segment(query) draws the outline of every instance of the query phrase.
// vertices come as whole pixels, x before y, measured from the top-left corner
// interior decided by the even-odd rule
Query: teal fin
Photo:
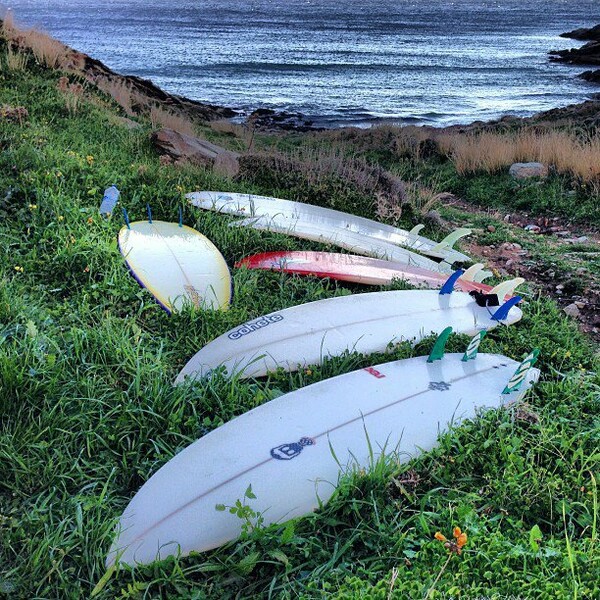
[[[525,282],[525,279],[521,277],[518,277],[513,279],[503,282],[494,287],[489,293],[497,295],[501,304],[506,296],[512,296],[516,288]]]
[[[462,358],[462,361],[465,362],[475,358],[477,354],[479,346],[486,334],[488,330],[482,330],[473,337],[470,342]]]
[[[474,281],[474,277],[484,268],[484,263],[477,263],[466,269],[462,277],[463,281],[468,281],[470,282]]]
[[[409,235],[414,236],[418,236],[420,232],[425,226],[422,224],[418,224],[409,231]]]
[[[455,243],[461,238],[471,234],[473,230],[466,228],[459,228],[448,235],[441,241],[430,250],[432,252],[438,252],[444,250],[452,250]]]
[[[534,349],[521,363],[511,378],[502,392],[502,394],[509,394],[519,389],[523,382],[530,368],[534,365],[537,360],[539,353],[539,349]]]
[[[428,357],[427,362],[430,363],[443,358],[445,351],[445,345],[449,336],[452,332],[452,327],[447,327],[440,333]]]

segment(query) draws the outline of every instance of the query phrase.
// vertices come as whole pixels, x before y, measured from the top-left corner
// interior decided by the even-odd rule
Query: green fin
[[[484,267],[483,263],[477,263],[466,269],[464,273],[461,278],[464,281],[474,281],[474,278],[478,272],[482,270]]]
[[[419,233],[425,226],[422,224],[418,224],[409,231],[409,235],[414,236],[420,235],[419,234]]]
[[[458,239],[466,236],[471,234],[473,230],[466,228],[459,228],[448,235],[440,242],[429,251],[435,252],[445,250],[452,250],[454,245]]]
[[[452,332],[452,327],[447,327],[440,333],[428,358],[426,362],[430,363],[443,358],[445,351],[445,345],[447,340],[449,336]]]
[[[486,334],[488,330],[482,330],[473,337],[470,342],[462,358],[462,361],[465,362],[475,358],[477,354],[479,346]]]
[[[539,353],[539,349],[534,349],[521,363],[511,378],[502,392],[502,394],[509,394],[519,389],[523,382],[530,368],[534,365],[537,360]]]
[[[489,293],[497,295],[501,304],[506,296],[512,296],[516,288],[525,282],[525,279],[521,277],[519,277],[503,282],[494,287]]]

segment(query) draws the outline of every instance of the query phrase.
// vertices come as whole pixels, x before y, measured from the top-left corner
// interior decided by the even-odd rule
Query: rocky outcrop
[[[578,77],[587,81],[591,83],[596,83],[600,84],[600,68],[595,70],[589,70],[582,73],[578,75]]]
[[[220,175],[230,177],[237,175],[240,169],[239,160],[240,155],[202,139],[177,132],[171,129],[162,129],[152,134],[151,139],[154,145],[162,155],[167,157],[172,162],[180,164],[186,162],[208,167]]]
[[[579,28],[572,31],[560,34],[560,37],[574,39],[581,41],[600,41],[600,24],[590,28]]]

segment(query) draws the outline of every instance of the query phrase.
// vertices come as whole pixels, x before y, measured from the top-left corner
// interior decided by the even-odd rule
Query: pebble
[[[534,233],[540,233],[541,229],[539,226],[532,224],[531,224],[524,227],[525,230]]]
[[[486,230],[492,233],[496,231],[496,227],[493,225],[488,225]]]
[[[563,309],[563,312],[569,316],[575,318],[579,316],[580,315],[580,311],[576,304],[574,303],[567,306]]]

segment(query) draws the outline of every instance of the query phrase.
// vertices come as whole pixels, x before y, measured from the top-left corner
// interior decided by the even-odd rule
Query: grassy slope
[[[203,344],[241,321],[275,309],[361,289],[267,273],[235,271],[235,304],[228,313],[183,313],[169,318],[129,275],[115,244],[121,220],[100,221],[96,212],[104,187],[116,182],[132,219],[144,218],[146,203],[151,203],[155,219],[176,220],[183,191],[232,186],[202,170],[161,168],[149,145],[147,125],[133,131],[113,123],[115,110],[90,93],[75,116],[70,116],[56,87],[58,75],[37,70],[31,63],[26,72],[0,73],[0,103],[26,105],[31,117],[22,125],[0,121],[0,242],[2,246],[0,282],[0,592],[16,598],[87,598],[104,573],[103,564],[116,519],[139,486],[173,455],[207,431],[279,393],[390,357],[344,356],[308,373],[278,374],[265,381],[242,383],[220,379],[176,389],[170,384],[183,363]],[[347,477],[329,506],[292,526],[268,529],[215,552],[113,574],[99,593],[100,598],[340,597],[359,598],[425,597],[446,561],[447,550],[432,537],[438,529],[450,537],[453,525],[468,531],[469,541],[461,556],[452,556],[436,585],[438,597],[514,596],[532,598],[598,597],[600,564],[598,548],[599,378],[595,351],[551,301],[530,296],[522,324],[490,333],[482,349],[518,358],[535,346],[542,349],[543,380],[529,397],[526,410],[493,412],[441,438],[438,449],[408,464],[381,462],[369,472]],[[184,208],[184,221],[212,238],[230,263],[249,253],[279,247],[302,248],[300,241],[226,227],[226,219]],[[431,339],[414,350],[401,345],[392,357],[400,358],[427,352]],[[450,350],[464,348],[465,338],[451,339]]]

